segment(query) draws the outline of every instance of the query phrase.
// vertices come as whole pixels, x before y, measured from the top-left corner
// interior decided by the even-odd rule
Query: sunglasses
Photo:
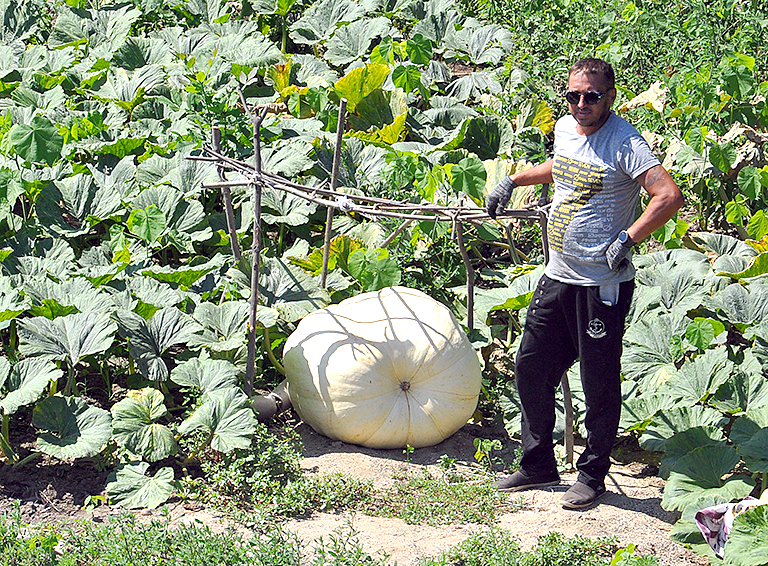
[[[607,93],[594,91],[583,92],[572,90],[568,90],[563,94],[568,103],[573,104],[578,104],[582,96],[586,104],[591,105],[597,104]]]

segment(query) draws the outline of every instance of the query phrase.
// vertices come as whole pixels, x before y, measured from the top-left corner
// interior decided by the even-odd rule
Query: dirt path
[[[566,473],[559,487],[510,494],[514,498],[524,497],[525,505],[521,511],[501,516],[497,525],[513,533],[524,550],[530,549],[541,535],[555,530],[569,536],[577,534],[593,537],[616,536],[622,546],[633,543],[641,553],[658,556],[661,566],[702,566],[709,562],[669,540],[669,532],[677,516],[660,508],[664,482],[654,474],[654,468],[638,461],[636,453],[627,457],[625,463],[615,462],[607,483],[608,491],[597,506],[583,511],[567,511],[559,506],[559,497],[576,478],[576,473]],[[434,466],[443,453],[461,464],[471,465],[475,450],[472,442],[476,436],[488,437],[489,431],[467,426],[439,445],[416,450],[407,462],[402,450],[373,450],[331,440],[316,433],[304,425],[298,426],[305,447],[302,468],[309,474],[342,472],[373,483],[376,488],[386,488],[394,483],[393,474],[417,470],[424,466]],[[298,535],[309,552],[320,536],[326,540],[335,530],[350,524],[357,533],[357,538],[368,553],[385,552],[400,566],[417,566],[423,557],[436,557],[484,527],[480,525],[412,526],[399,519],[371,517],[360,514],[338,514],[316,513],[305,519],[288,521],[285,526]],[[47,463],[0,475],[0,513],[8,513],[19,500],[22,518],[26,523],[48,522],[86,517],[82,507],[84,499],[96,485],[104,485],[107,472],[63,463]],[[177,500],[160,509],[138,512],[139,517],[147,519],[169,512],[173,522],[202,522],[218,532],[230,526],[221,514],[205,508],[191,506]],[[121,513],[120,508],[97,507],[92,516],[95,521],[106,521],[106,515]],[[513,443],[504,440],[509,451]],[[504,431],[489,434],[500,437]]]

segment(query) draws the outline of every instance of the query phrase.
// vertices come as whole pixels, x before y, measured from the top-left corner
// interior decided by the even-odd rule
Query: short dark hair
[[[613,68],[610,64],[603,60],[595,58],[584,58],[573,63],[569,70],[569,77],[575,73],[583,73],[591,75],[601,75],[606,82],[609,88],[615,88],[615,77]]]

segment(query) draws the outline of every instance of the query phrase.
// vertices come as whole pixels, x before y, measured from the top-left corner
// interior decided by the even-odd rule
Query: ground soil
[[[563,473],[561,486],[509,495],[515,498],[524,497],[525,504],[523,510],[501,516],[497,525],[512,533],[524,550],[531,549],[538,537],[551,531],[595,537],[615,536],[622,546],[633,543],[641,553],[657,555],[661,566],[707,565],[708,561],[669,540],[669,531],[678,517],[660,507],[664,483],[656,474],[657,469],[647,453],[637,452],[627,440],[617,444],[616,457],[607,484],[607,492],[593,508],[581,511],[564,510],[559,504],[559,497],[575,479],[576,473]],[[455,459],[459,464],[473,465],[474,438],[503,436],[503,429],[491,431],[478,425],[468,425],[438,446],[418,449],[407,458],[401,450],[374,450],[331,440],[300,424],[298,428],[304,444],[303,468],[309,474],[342,472],[372,482],[377,487],[386,487],[394,481],[393,474],[435,465],[442,454]],[[351,524],[365,550],[372,554],[387,553],[399,566],[417,566],[423,557],[436,557],[484,527],[479,525],[412,526],[398,519],[370,517],[360,514],[316,513],[306,518],[288,521],[285,526],[302,540],[309,552],[321,536],[326,539],[337,529]],[[24,522],[32,523],[88,517],[82,507],[87,497],[103,490],[108,472],[80,464],[56,463],[40,460],[16,471],[0,464],[0,515],[8,512],[18,503]],[[169,511],[173,522],[201,521],[216,530],[227,528],[227,518],[211,509],[172,499],[164,508],[138,513],[147,518]],[[99,506],[89,516],[102,522],[107,514],[120,513],[119,509]],[[513,451],[516,443],[505,438],[505,451]]]

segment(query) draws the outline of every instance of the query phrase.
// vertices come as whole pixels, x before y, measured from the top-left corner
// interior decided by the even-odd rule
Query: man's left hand
[[[631,245],[626,245],[617,238],[609,246],[606,251],[606,257],[609,268],[613,271],[621,271],[627,267],[629,263],[629,261],[626,257],[631,249]]]

